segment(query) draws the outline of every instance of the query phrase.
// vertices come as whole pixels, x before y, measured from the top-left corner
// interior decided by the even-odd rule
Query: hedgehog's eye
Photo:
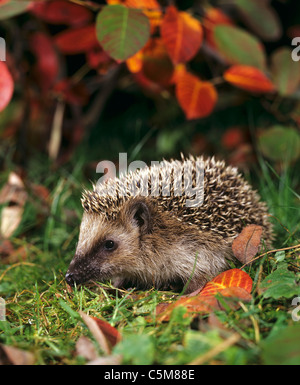
[[[116,246],[115,242],[111,240],[107,240],[106,242],[105,240],[104,247],[107,250],[112,250],[116,248]]]

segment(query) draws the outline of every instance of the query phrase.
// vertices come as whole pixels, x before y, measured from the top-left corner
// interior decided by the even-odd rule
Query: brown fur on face
[[[234,168],[225,166],[224,162],[218,162],[210,158],[204,161],[201,157],[204,167],[204,197],[202,205],[195,207],[186,207],[186,196],[177,196],[172,189],[170,196],[157,195],[144,197],[139,190],[138,181],[142,178],[159,174],[160,178],[156,179],[157,191],[162,192],[162,182],[165,178],[167,171],[178,172],[183,164],[179,161],[169,162],[164,161],[161,169],[147,168],[121,178],[108,181],[104,186],[96,187],[93,191],[84,193],[82,203],[85,210],[82,221],[77,249],[66,276],[68,283],[81,283],[91,280],[102,281],[110,279],[116,287],[129,285],[141,288],[155,288],[181,290],[186,283],[190,282],[186,292],[191,292],[199,288],[228,266],[228,259],[232,258],[231,242],[247,224],[257,224],[263,226],[263,236],[265,244],[269,246],[272,240],[272,227],[269,222],[266,205],[260,201],[256,193]],[[128,184],[134,182],[137,190],[135,195],[118,193],[126,191]],[[195,159],[191,158],[187,163],[191,170],[195,175]],[[106,246],[108,241],[113,241],[114,247],[108,251]],[[112,191],[116,187],[117,195],[107,194],[107,190]]]

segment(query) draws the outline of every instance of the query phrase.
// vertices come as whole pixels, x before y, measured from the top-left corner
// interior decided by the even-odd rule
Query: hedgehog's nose
[[[72,273],[67,272],[65,276],[65,279],[67,283],[71,286],[74,286],[75,282],[74,277]]]

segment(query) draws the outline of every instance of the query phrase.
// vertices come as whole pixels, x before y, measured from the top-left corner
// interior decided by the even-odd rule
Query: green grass
[[[300,342],[289,337],[299,325],[291,319],[291,302],[298,290],[299,272],[299,249],[286,251],[283,255],[272,253],[261,258],[245,269],[254,280],[253,300],[236,310],[228,309],[216,312],[217,319],[224,325],[221,329],[211,325],[212,318],[205,314],[193,320],[184,317],[185,308],[176,308],[169,322],[159,323],[155,316],[155,308],[158,303],[174,300],[173,293],[153,290],[147,292],[117,291],[109,285],[91,285],[78,287],[70,292],[64,280],[64,275],[75,251],[81,215],[80,195],[83,184],[82,175],[83,163],[79,161],[75,169],[64,168],[46,173],[46,166],[38,161],[30,167],[31,173],[28,178],[49,188],[51,192],[51,206],[41,217],[41,208],[35,199],[28,200],[20,227],[11,240],[16,247],[24,246],[27,252],[26,257],[8,265],[0,264],[0,294],[6,301],[6,321],[0,321],[0,342],[33,352],[37,364],[84,364],[87,360],[75,354],[77,340],[84,334],[92,339],[100,355],[104,355],[79,315],[79,310],[105,320],[121,332],[123,339],[113,350],[113,354],[122,354],[124,364],[187,364],[218,346],[234,332],[240,337],[237,342],[209,358],[208,362],[227,364],[251,364],[293,362],[300,363],[300,352],[295,357],[293,350]],[[289,169],[279,175],[266,163],[262,163],[259,191],[270,207],[276,234],[275,248],[286,248],[300,243],[299,226],[300,222],[299,197],[295,191],[300,182],[297,173]],[[260,289],[261,282],[280,266],[286,272],[290,272],[282,293],[295,293],[282,296],[272,293],[267,298]],[[272,355],[278,339],[280,345],[279,358]],[[6,174],[1,177],[1,185],[5,182]]]

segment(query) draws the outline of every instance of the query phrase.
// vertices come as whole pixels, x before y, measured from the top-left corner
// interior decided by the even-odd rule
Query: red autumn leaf
[[[12,76],[8,69],[6,64],[5,63],[0,61],[0,112],[6,108],[10,101],[12,97],[14,89],[14,84]]]
[[[214,295],[224,289],[234,287],[238,287],[244,289],[249,293],[251,293],[252,287],[252,280],[248,274],[243,271],[239,269],[230,269],[220,274],[212,280],[206,284],[202,290],[199,295],[203,297],[204,296],[209,296]]]
[[[210,115],[214,108],[216,104],[217,100],[217,92],[213,84],[207,81],[202,81],[197,77],[185,71],[184,71],[176,78],[176,97],[188,120],[202,118]]]
[[[239,88],[249,91],[257,93],[265,93],[274,91],[275,87],[273,84],[262,71],[257,68],[251,66],[241,65],[232,65],[223,75],[224,79],[233,85]]]
[[[101,330],[104,335],[111,345],[112,347],[116,345],[122,338],[122,336],[117,329],[112,326],[107,322],[105,321],[95,317],[90,317],[94,320],[95,320],[98,326]]]
[[[36,63],[34,69],[34,74],[43,91],[47,91],[54,83],[58,75],[59,69],[59,64],[58,57],[51,38],[43,32],[35,32],[30,38],[30,46],[31,50],[36,57]]]
[[[117,64],[102,48],[100,45],[94,47],[86,53],[86,57],[87,61],[91,68],[97,70],[99,74],[106,74],[108,70],[109,70],[114,66]]]
[[[90,50],[99,45],[96,35],[95,24],[90,25],[74,29],[68,29],[61,32],[55,36],[55,42],[58,48],[65,54],[79,54]]]
[[[203,30],[200,22],[186,12],[180,12],[173,6],[169,6],[162,21],[161,28],[161,36],[169,54],[174,64],[186,62],[193,58],[198,51],[202,43],[203,37]]]
[[[243,143],[245,142],[245,135],[242,129],[238,127],[233,127],[226,130],[222,137],[222,145],[227,149],[231,150],[237,147]]]
[[[262,227],[255,224],[246,226],[243,230],[233,242],[232,247],[233,252],[235,256],[239,261],[243,263],[247,263],[252,260],[257,253],[261,242]]]
[[[35,15],[48,23],[53,24],[64,24],[69,25],[74,27],[83,25],[88,23],[92,20],[93,16],[91,12],[86,8],[80,5],[67,1],[57,0],[52,1],[34,3],[30,11],[35,14]]]

